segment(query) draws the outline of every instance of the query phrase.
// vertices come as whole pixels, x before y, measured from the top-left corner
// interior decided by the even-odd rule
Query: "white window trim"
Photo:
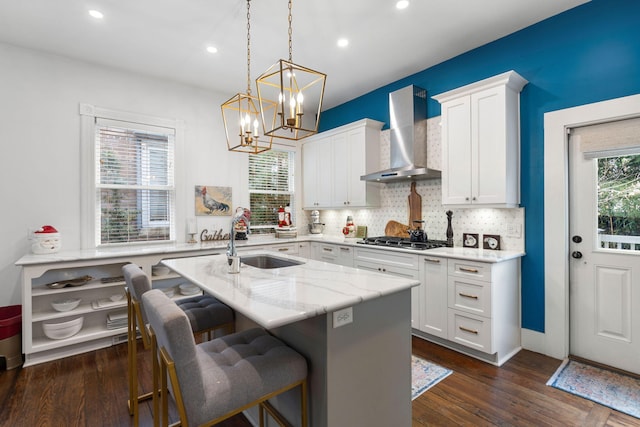
[[[95,224],[96,201],[95,194],[96,184],[94,167],[95,163],[95,118],[99,118],[131,122],[175,129],[175,151],[174,155],[175,167],[175,186],[176,190],[175,199],[176,206],[175,219],[176,231],[180,229],[179,224],[184,223],[185,214],[184,207],[187,203],[187,192],[178,190],[184,187],[182,160],[184,158],[183,153],[184,121],[176,119],[170,119],[98,107],[91,104],[80,103],[79,110],[81,125],[80,146],[81,182],[81,209],[80,232],[82,249],[93,249],[97,247],[94,230]],[[184,239],[181,233],[175,232],[177,240]],[[145,244],[153,244],[157,242],[148,242]],[[157,243],[167,243],[165,240]]]

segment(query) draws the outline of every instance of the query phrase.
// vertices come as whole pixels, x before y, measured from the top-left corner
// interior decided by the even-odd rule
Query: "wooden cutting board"
[[[405,237],[403,238],[409,237],[408,231],[409,227],[405,224],[400,223],[396,221],[391,220],[386,224],[385,231],[385,236],[400,237]]]
[[[417,193],[416,188],[416,183],[411,181],[411,186],[410,193],[408,197],[409,213],[409,226],[412,228],[416,228],[417,224],[414,224],[413,220],[422,220],[422,200],[421,196]]]

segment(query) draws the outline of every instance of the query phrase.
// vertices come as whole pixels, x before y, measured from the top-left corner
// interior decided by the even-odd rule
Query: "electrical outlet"
[[[333,312],[333,328],[337,328],[348,324],[353,322],[353,308],[349,307],[339,310]]]
[[[521,225],[515,222],[508,222],[507,225],[506,235],[510,237],[514,237],[519,238],[521,237]]]

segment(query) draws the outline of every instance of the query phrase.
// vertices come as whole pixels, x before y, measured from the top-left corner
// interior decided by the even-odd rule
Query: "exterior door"
[[[569,302],[570,316],[570,354],[631,372],[640,374],[640,239],[638,235],[638,206],[634,206],[635,200],[640,198],[640,156],[634,155],[600,157],[596,154],[588,159],[583,152],[585,140],[572,132],[570,139],[569,183],[570,203],[569,207],[570,289]]]

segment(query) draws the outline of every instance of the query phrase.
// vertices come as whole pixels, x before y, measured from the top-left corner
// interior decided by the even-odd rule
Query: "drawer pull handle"
[[[476,330],[469,329],[461,326],[459,326],[459,329],[463,331],[477,335],[478,335],[478,331]]]
[[[427,262],[436,263],[440,263],[440,259],[424,258],[424,261]]]
[[[278,251],[284,252],[288,251],[288,248],[279,248]]]
[[[459,291],[459,296],[472,299],[478,300],[478,296],[474,295],[467,294],[460,292]]]
[[[334,251],[330,248],[325,248],[327,247],[323,248],[323,251],[327,252],[331,252]]]
[[[350,251],[350,248],[340,248],[341,251]]]
[[[473,273],[477,273],[480,272],[476,269],[464,267],[459,267],[459,270],[465,272]]]

